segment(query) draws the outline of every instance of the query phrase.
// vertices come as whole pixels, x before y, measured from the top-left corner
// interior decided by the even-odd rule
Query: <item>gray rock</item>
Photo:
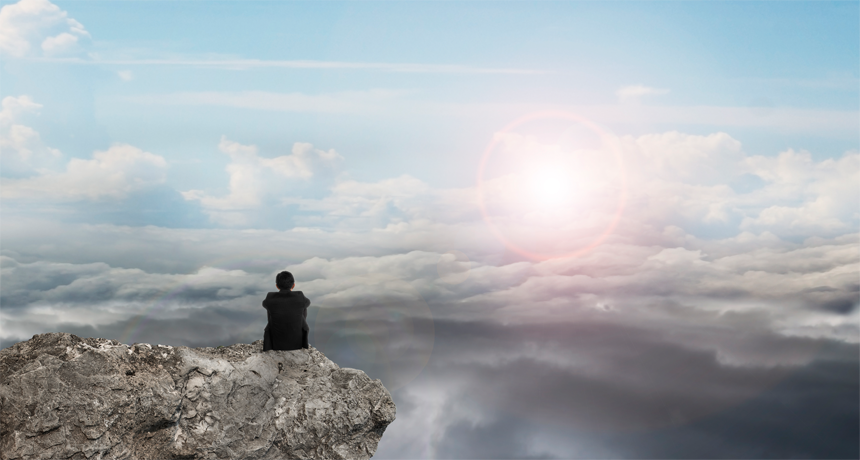
[[[192,348],[142,344],[127,346],[116,341],[96,338],[82,339],[69,333],[41,334],[0,351],[0,459],[217,459],[262,459],[305,458],[362,459],[371,458],[386,427],[395,419],[396,408],[387,389],[360,370],[340,368],[313,347],[309,350],[262,352],[262,341],[219,348]]]

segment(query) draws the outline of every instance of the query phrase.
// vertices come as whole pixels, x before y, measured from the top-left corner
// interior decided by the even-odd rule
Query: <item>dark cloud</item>
[[[856,458],[858,439],[858,358],[856,346],[833,342],[783,337],[782,342],[791,348],[799,340],[815,351],[807,364],[792,366],[736,366],[721,364],[714,355],[664,342],[647,332],[584,325],[580,328],[560,325],[502,326],[489,324],[436,322],[436,344],[432,358],[418,379],[394,396],[399,408],[398,421],[389,429],[393,438],[407,437],[420,446],[410,451],[396,441],[380,444],[380,458],[427,457],[429,452],[443,458]],[[443,392],[444,398],[428,402],[424,393]],[[523,358],[522,350],[533,344],[537,353]],[[581,369],[569,364],[589,360],[592,364]],[[567,357],[555,356],[558,351],[567,351]],[[429,419],[423,425],[415,419]],[[413,430],[401,429],[398,422]]]
[[[834,313],[846,315],[855,311],[860,303],[860,297],[854,296],[839,298],[823,302],[820,306],[823,310]]]
[[[795,369],[774,385],[747,401],[706,418],[688,424],[655,431],[625,435],[601,435],[602,440],[617,445],[620,458],[857,458],[860,454],[860,395],[858,352],[856,346],[834,343],[828,343],[818,357],[809,364]]]
[[[437,335],[433,358],[428,366],[434,375],[470,380],[476,387],[473,398],[484,405],[534,420],[553,421],[585,429],[609,429],[613,430],[651,428],[689,422],[751,398],[786,375],[794,367],[750,364],[739,366],[720,362],[716,351],[666,339],[663,331],[595,322],[576,324],[540,324],[524,326],[502,326],[487,324],[436,322]],[[785,348],[796,348],[810,356],[819,345],[816,341],[799,338],[783,338],[781,342]]]
[[[708,320],[699,331],[675,336],[671,323],[638,325],[601,320],[506,325],[489,320],[464,322],[409,315],[425,306],[391,301],[339,310],[311,308],[312,343],[341,366],[361,368],[393,389],[399,418],[389,429],[380,446],[378,458],[856,458],[858,441],[858,347],[834,341],[777,335],[765,328],[748,327],[734,349],[721,349],[715,335],[731,339],[745,319],[728,315],[723,328]],[[96,327],[60,322],[57,330],[118,340],[193,346],[213,346],[258,340],[265,322],[263,309],[255,305],[239,308],[210,307],[156,312]]]
[[[96,326],[77,323],[60,322],[41,332],[68,332],[83,337],[98,337],[117,340],[126,344],[136,343],[167,344],[175,346],[206,347],[239,343],[248,343],[261,339],[266,322],[265,310],[261,307],[257,309],[252,307],[241,310],[231,310],[213,307],[214,308],[187,309],[172,311],[169,315],[158,311],[152,311],[144,315],[136,315],[124,320]],[[29,337],[3,340],[2,344],[4,348]],[[23,324],[28,327],[36,327],[37,325]]]
[[[503,417],[486,424],[475,424],[464,421],[455,423],[447,427],[436,451],[437,458],[512,459],[550,459],[555,457],[550,453],[530,450],[530,438],[532,433],[528,429],[524,429],[523,421],[515,418]]]

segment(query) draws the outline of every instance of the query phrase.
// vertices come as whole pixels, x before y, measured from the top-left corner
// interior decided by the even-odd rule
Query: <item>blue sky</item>
[[[857,436],[830,428],[858,425],[857,402],[838,388],[856,388],[860,197],[860,7],[857,2],[118,2],[24,0],[0,3],[0,179],[1,339],[4,347],[37,333],[58,330],[121,340],[201,347],[260,339],[266,320],[259,305],[278,271],[289,268],[312,303],[312,343],[342,366],[362,368],[393,390],[399,417],[379,446],[383,458],[628,458],[655,457],[856,456]],[[819,414],[815,427],[783,421],[802,413]],[[743,423],[760,429],[754,437],[733,429]],[[489,387],[500,399],[474,397],[476,390]]]

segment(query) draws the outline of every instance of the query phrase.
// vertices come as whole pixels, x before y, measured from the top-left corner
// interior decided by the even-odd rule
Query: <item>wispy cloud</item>
[[[93,59],[71,58],[32,58],[33,61],[91,65],[146,66],[180,66],[242,70],[257,68],[313,69],[324,70],[355,70],[412,73],[486,74],[546,74],[552,72],[547,70],[514,68],[488,67],[481,67],[453,64],[392,63],[303,60],[272,60],[250,59]]]
[[[154,94],[126,97],[127,101],[148,105],[179,105],[202,106],[218,106],[264,110],[294,112],[345,113],[360,113],[364,114],[377,112],[408,92],[400,90],[373,89],[364,91],[346,91],[320,94],[290,93],[278,93],[262,91],[216,92],[185,92],[166,94]]]
[[[524,113],[548,110],[563,110],[579,114],[599,123],[631,123],[653,125],[705,125],[726,129],[734,126],[767,128],[798,133],[833,133],[857,135],[860,112],[853,110],[840,110],[776,107],[764,113],[747,107],[717,106],[653,106],[634,104],[588,105],[503,104],[467,103],[437,101],[405,96],[417,94],[410,91],[378,88],[358,91],[343,91],[317,94],[258,91],[216,91],[182,92],[163,94],[145,94],[123,98],[128,102],[147,105],[217,106],[276,111],[314,113],[349,113],[365,115],[383,113],[392,109],[409,109],[411,113],[433,114],[443,116],[487,117],[509,112],[512,118]]]
[[[644,123],[655,124],[692,125],[766,127],[805,133],[831,133],[838,132],[849,133],[856,137],[860,120],[860,112],[849,110],[810,109],[785,107],[774,109],[765,114],[748,107],[714,106],[633,106],[593,106],[581,108],[593,119],[610,123]]]
[[[132,71],[128,70],[121,70],[123,71],[118,71],[117,74],[123,81],[130,81],[134,79],[134,75]]]
[[[616,91],[616,95],[621,103],[635,102],[639,102],[642,97],[652,95],[661,95],[669,93],[669,89],[662,89],[649,87],[639,84],[635,85],[631,85],[622,87]]]

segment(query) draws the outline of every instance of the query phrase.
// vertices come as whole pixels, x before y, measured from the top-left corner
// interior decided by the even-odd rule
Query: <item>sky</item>
[[[48,331],[195,348],[261,340],[267,317],[260,303],[280,270],[291,270],[310,304],[311,344],[341,366],[361,369],[386,384],[397,404],[397,419],[386,431],[375,458],[855,458],[860,456],[860,94],[860,5],[856,2],[256,2],[127,2],[22,0],[0,4],[0,348]]]

